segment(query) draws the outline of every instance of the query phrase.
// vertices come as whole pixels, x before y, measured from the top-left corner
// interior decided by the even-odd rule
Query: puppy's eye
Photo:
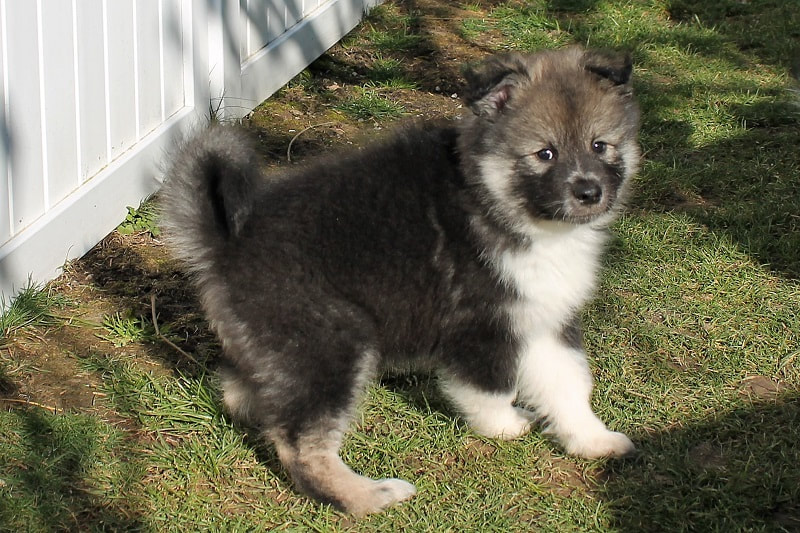
[[[592,151],[598,154],[603,154],[606,152],[607,148],[607,143],[606,143],[602,141],[594,141],[592,144]]]
[[[557,153],[554,149],[546,148],[548,149],[543,149],[537,152],[536,151],[536,155],[540,160],[544,161],[548,161],[553,160],[557,158]]]

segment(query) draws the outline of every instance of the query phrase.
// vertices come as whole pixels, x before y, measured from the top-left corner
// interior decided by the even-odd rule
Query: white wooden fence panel
[[[250,57],[253,53],[257,51],[266,43],[272,42],[285,32],[286,28],[285,21],[285,8],[282,1],[277,1],[273,2],[270,2],[268,8],[269,13],[268,28],[265,38],[262,43],[256,43],[251,52],[247,57]]]
[[[182,21],[183,13],[180,0],[163,0],[161,22],[163,65],[164,76],[162,77],[163,95],[164,121],[184,107],[185,103],[185,74],[183,62],[183,52],[185,45],[185,30]],[[191,75],[191,68],[187,72]],[[187,9],[187,14],[192,12]]]
[[[304,0],[303,12],[304,16],[307,16],[317,9],[324,3],[329,0]]]
[[[162,113],[162,64],[161,51],[164,45],[161,41],[160,26],[161,16],[159,2],[152,0],[133,3],[136,15],[134,20],[135,24],[136,60],[135,71],[138,114],[137,121],[137,141],[157,127],[163,120]]]
[[[103,0],[76,0],[77,76],[77,111],[79,118],[77,136],[80,147],[79,153],[80,163],[80,181],[85,182],[108,164],[108,151],[109,143],[107,137],[108,112],[105,68],[104,19]]]
[[[297,24],[303,17],[303,0],[285,0],[285,28],[288,30]]]
[[[242,0],[242,4],[248,4],[244,19],[244,24],[251,28],[251,34],[252,40],[248,43],[247,55],[243,55],[243,60],[261,49],[269,43],[275,40],[302,20],[306,13],[303,0],[273,0],[265,4],[256,0]],[[265,26],[263,15],[257,11],[265,8],[268,12],[267,20]]]
[[[10,165],[10,139],[8,129],[8,123],[6,111],[6,88],[8,84],[5,56],[7,51],[5,24],[6,17],[4,4],[0,3],[0,243],[8,242],[12,235],[12,225],[11,200],[9,194],[10,182],[8,172]]]
[[[138,101],[136,87],[136,50],[134,44],[134,0],[104,0],[104,6],[106,11],[105,24],[105,32],[107,55],[106,61],[107,85],[107,102],[109,113],[109,122],[110,158],[113,159],[132,146],[137,139],[138,113]]]
[[[9,2],[5,7],[6,62],[6,67],[10,73],[6,96],[13,103],[14,109],[7,108],[8,129],[11,137],[11,149],[10,192],[12,223],[12,234],[20,231],[35,220],[44,211],[46,198],[42,144],[42,111],[40,103],[40,87],[39,51],[36,2]],[[32,143],[21,143],[18,139],[32,139]]]
[[[61,1],[53,3],[38,12],[42,25],[37,33],[47,39],[41,38],[42,84],[44,142],[46,149],[43,159],[47,168],[44,177],[47,188],[46,207],[56,204],[79,186],[79,170],[77,143],[77,135],[76,94],[73,3]]]
[[[297,65],[307,65],[329,48],[350,31],[361,18],[364,11],[378,4],[377,0],[328,0],[288,31],[282,34],[256,53],[247,58],[241,66],[239,100],[237,105],[253,107],[268,95],[279,89],[284,83],[298,73]]]
[[[64,261],[84,254],[124,218],[126,205],[136,205],[159,187],[159,162],[177,139],[206,122],[211,104],[222,117],[242,117],[347,33],[378,0],[0,0],[0,247],[0,294],[8,298],[24,285],[29,276],[40,282],[53,278]]]
[[[242,30],[241,57],[245,58],[249,57],[271,41],[270,34],[270,24],[274,24],[276,17],[276,13],[271,3],[255,0],[241,0],[240,7],[242,14],[240,18],[240,22]]]

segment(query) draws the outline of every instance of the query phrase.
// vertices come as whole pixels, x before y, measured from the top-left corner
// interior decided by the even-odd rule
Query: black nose
[[[591,205],[599,203],[602,197],[603,193],[601,186],[596,181],[583,179],[580,179],[571,184],[571,194],[583,205]]]

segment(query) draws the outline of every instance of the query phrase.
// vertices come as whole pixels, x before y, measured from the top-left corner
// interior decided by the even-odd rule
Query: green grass
[[[65,298],[49,289],[36,284],[29,281],[27,285],[18,292],[13,299],[7,299],[0,298],[0,347],[10,342],[13,336],[26,328],[45,327],[61,324],[64,320],[59,313],[68,303]]]
[[[392,31],[378,30],[371,32],[368,38],[377,50],[386,51],[399,51],[411,49],[419,45],[421,38],[418,34],[411,33],[407,30],[396,30]]]
[[[419,20],[415,14],[404,12],[391,2],[377,7],[370,12],[369,29],[367,33],[367,40],[371,46],[380,51],[397,52],[412,49],[420,44],[422,37],[417,31]]]
[[[492,28],[485,18],[468,18],[463,20],[462,19],[460,33],[465,39],[473,41],[481,37],[483,34]]]
[[[414,500],[358,522],[295,494],[272,449],[249,430],[232,424],[221,409],[213,371],[201,366],[155,365],[141,354],[153,352],[168,362],[178,357],[164,344],[152,342],[152,324],[130,312],[131,302],[118,302],[119,313],[107,313],[103,335],[119,348],[96,340],[78,349],[80,370],[98,382],[99,409],[55,414],[32,405],[0,403],[0,530],[287,531],[797,531],[800,527],[800,212],[800,110],[790,71],[800,48],[800,1],[562,0],[549,2],[471,2],[451,31],[476,44],[485,30],[492,31],[492,46],[499,50],[556,47],[572,42],[630,49],[635,61],[635,88],[643,109],[642,140],[645,156],[627,212],[615,226],[601,287],[585,314],[586,343],[597,384],[592,405],[614,429],[627,432],[639,446],[638,456],[616,461],[575,459],[536,431],[517,442],[499,442],[474,436],[438,397],[435,378],[416,376],[389,379],[370,389],[342,453],[355,470],[370,476],[399,476],[418,485]],[[323,75],[334,77],[346,99],[322,102],[355,120],[389,122],[414,109],[391,101],[391,92],[414,80],[415,50],[430,38],[426,28],[442,28],[451,21],[420,6],[410,14],[403,3],[389,3],[378,8],[361,32],[346,39],[346,57],[364,57],[363,65],[341,61],[333,65],[352,77],[308,70],[297,80],[292,103],[320,97]],[[58,293],[31,286],[4,310],[0,322],[0,392],[37,369],[1,371],[17,349],[31,349],[23,331],[46,332],[65,313]],[[144,233],[153,219],[139,208],[126,223]],[[164,296],[164,327],[176,320]],[[189,329],[177,343],[189,342],[198,331]]]
[[[683,212],[644,213],[625,216],[616,227],[619,238],[611,256],[601,296],[587,314],[589,351],[597,354],[597,373],[608,407],[599,409],[608,418],[635,429],[641,451],[637,458],[611,465],[612,476],[604,487],[613,521],[624,530],[682,530],[690,526],[699,530],[794,530],[799,521],[800,453],[791,441],[797,438],[800,413],[797,403],[800,377],[797,360],[800,343],[800,285],[761,266],[728,232],[714,231]],[[766,378],[770,391],[751,388],[754,379]]]
[[[385,58],[379,54],[372,63],[368,75],[370,82],[367,84],[374,87],[392,89],[406,89],[413,90],[419,86],[413,81],[408,79],[404,69],[402,60],[389,57]]]
[[[398,118],[403,115],[405,111],[402,105],[392,100],[383,94],[379,87],[368,87],[356,88],[355,94],[335,107],[340,111],[351,118],[358,120],[375,120],[380,121],[389,119]]]
[[[342,41],[342,45],[346,48],[355,47],[364,47],[380,52],[394,53],[412,50],[421,44],[423,37],[418,31],[419,17],[415,14],[407,12],[398,5],[388,2],[371,9],[368,19],[364,22],[365,30],[361,33],[355,33],[345,37]]]
[[[562,30],[560,21],[547,11],[545,2],[526,2],[522,5],[510,4],[496,8],[492,13],[492,19],[509,41],[509,45],[514,49],[527,50],[534,50],[544,48],[551,48],[568,43],[571,39],[571,35]]]
[[[117,312],[104,317],[101,325],[103,332],[97,335],[99,337],[113,343],[115,347],[122,347],[135,342],[149,342],[154,340],[156,336],[155,329],[150,321],[140,316],[133,316],[132,312],[122,313]]]
[[[129,505],[136,494],[142,465],[129,459],[128,453],[133,453],[120,430],[94,416],[83,414],[55,414],[36,408],[1,413],[0,418],[0,523],[4,531],[23,531],[82,530],[89,526],[93,529],[134,530],[143,523]]]

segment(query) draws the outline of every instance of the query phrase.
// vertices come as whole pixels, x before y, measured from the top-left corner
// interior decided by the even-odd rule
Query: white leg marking
[[[514,392],[506,393],[489,393],[451,377],[442,377],[441,382],[443,391],[475,431],[486,436],[508,440],[514,439],[529,432],[533,419],[532,414],[512,405],[516,396]]]
[[[605,425],[591,410],[590,401],[592,379],[584,352],[565,346],[558,338],[550,335],[544,335],[528,341],[521,358],[518,376],[519,399],[534,408],[537,414],[545,418],[547,422],[546,432],[554,434],[569,453],[587,458],[624,455],[634,450],[634,445],[625,434],[609,431]]]

